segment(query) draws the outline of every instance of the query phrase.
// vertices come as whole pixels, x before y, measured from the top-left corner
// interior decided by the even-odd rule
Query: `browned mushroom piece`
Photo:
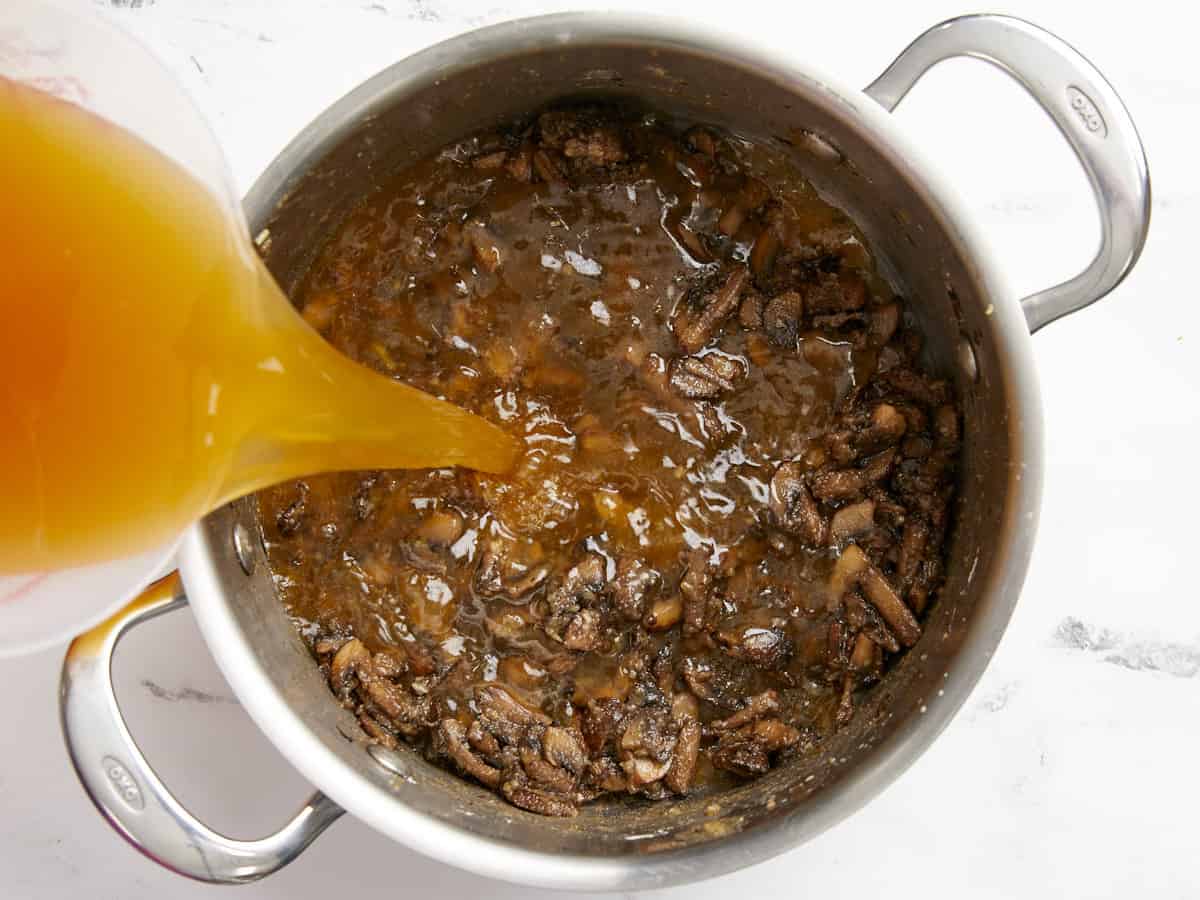
[[[484,763],[471,749],[467,741],[467,731],[461,723],[454,719],[446,718],[439,723],[438,734],[445,747],[445,753],[465,772],[489,787],[494,788],[499,786],[501,778],[501,771]]]
[[[532,180],[533,172],[532,156],[534,151],[531,143],[525,141],[517,150],[510,155],[504,165],[505,170],[515,181],[528,184]]]
[[[680,592],[682,596],[682,608],[685,632],[696,633],[704,631],[708,600],[708,591],[713,579],[709,571],[707,554],[701,550],[694,550],[688,557],[687,569],[680,583]]]
[[[904,646],[909,647],[916,643],[921,634],[921,628],[915,617],[881,572],[873,566],[860,548],[852,543],[844,547],[832,574],[831,589],[838,595],[855,586],[860,587],[864,595],[876,609]]]
[[[777,718],[765,718],[757,720],[741,729],[743,734],[757,742],[768,752],[773,752],[795,746],[800,741],[800,733],[794,728],[788,725]]]
[[[738,360],[716,354],[709,354],[703,357],[686,357],[674,360],[670,366],[670,384],[673,391],[681,397],[689,399],[713,399],[734,389],[736,381],[745,374],[745,366]]]
[[[769,506],[775,523],[778,527],[799,537],[809,546],[818,546],[824,543],[826,523],[820,512],[806,483],[804,465],[799,462],[787,462],[780,465],[773,476],[770,485]]]
[[[747,283],[750,274],[744,266],[736,266],[717,290],[705,294],[696,301],[695,307],[686,301],[682,303],[677,311],[672,323],[676,338],[687,353],[695,353],[701,349],[711,340],[717,329],[738,307],[741,294]]]
[[[880,403],[872,408],[868,423],[854,438],[855,449],[861,453],[873,453],[896,444],[907,432],[907,420],[895,406],[887,403]]]
[[[348,700],[355,680],[361,678],[363,673],[370,673],[371,656],[364,644],[359,639],[352,639],[343,644],[333,657],[329,671],[329,681],[336,695],[344,701]]]
[[[717,631],[716,638],[729,655],[737,659],[746,661],[760,669],[779,669],[785,666],[793,650],[792,642],[781,628],[745,627],[730,628]]]
[[[812,313],[843,313],[860,310],[865,306],[867,297],[865,285],[861,279],[853,276],[839,276],[827,275],[807,284],[804,296],[805,308]]]
[[[798,291],[792,290],[780,294],[767,301],[762,316],[763,329],[772,342],[781,347],[794,347],[800,331],[804,307],[803,297]]]
[[[504,782],[500,787],[502,793],[515,806],[541,815],[559,817],[572,817],[578,815],[578,807],[568,798],[532,788],[521,780],[511,779]]]
[[[863,536],[875,527],[875,500],[865,499],[838,509],[831,518],[829,532],[830,544],[839,545]]]
[[[487,595],[502,595],[509,602],[520,605],[527,602],[531,593],[545,582],[550,572],[550,566],[543,561],[544,552],[537,542],[520,542],[507,538],[493,537],[483,542],[474,581],[475,588],[479,593]]]
[[[546,715],[519,702],[510,692],[499,686],[488,685],[476,689],[475,695],[477,703],[482,711],[500,720],[522,726],[537,725],[548,725],[552,722]]]
[[[373,742],[388,749],[398,749],[400,745],[396,731],[383,722],[371,715],[365,709],[359,711],[358,716],[359,723],[364,732],[370,737]]]
[[[641,559],[633,556],[622,556],[617,563],[615,576],[610,587],[615,608],[627,621],[636,621],[642,618],[645,613],[647,599],[652,598],[662,583],[662,575]]]
[[[777,228],[773,223],[767,223],[760,232],[754,242],[749,259],[750,269],[756,279],[762,279],[770,274],[780,247],[780,240]]]
[[[934,411],[934,426],[938,446],[945,449],[956,449],[959,442],[959,422],[957,410],[951,404],[943,404]]]
[[[578,617],[581,612],[593,606],[606,582],[606,564],[604,558],[596,553],[588,553],[572,567],[555,587],[549,591],[546,598],[549,614],[544,625],[547,634],[557,640],[565,642],[569,637],[578,645],[575,649],[590,649],[598,632],[600,621],[598,611],[590,610],[586,616]]]
[[[770,768],[770,759],[768,753],[762,744],[754,740],[735,737],[729,740],[722,740],[710,753],[710,757],[715,767],[746,778],[752,778],[766,773]]]
[[[677,794],[686,794],[691,784],[698,760],[702,734],[700,723],[696,718],[688,717],[683,722],[680,727],[672,760],[664,779],[667,788]]]
[[[897,572],[901,582],[906,585],[910,584],[916,576],[919,567],[925,556],[927,546],[930,536],[929,524],[919,517],[912,517],[905,521],[901,538]]]
[[[834,724],[839,729],[846,727],[852,719],[854,710],[853,697],[854,680],[850,672],[846,672],[842,679],[841,693],[834,714]]]
[[[532,153],[532,169],[541,181],[551,184],[561,184],[567,181],[567,171],[562,157],[557,153],[543,149],[538,149]]]
[[[281,537],[288,537],[295,534],[300,528],[304,521],[309,492],[309,487],[306,481],[297,481],[296,486],[297,495],[276,517],[276,527]]]
[[[600,167],[623,161],[628,158],[619,135],[611,129],[597,128],[582,136],[569,138],[563,146],[563,154],[569,159],[581,159],[593,166]]]
[[[481,170],[494,170],[503,167],[508,157],[508,153],[502,150],[492,152],[483,154],[472,159],[471,164],[473,168]]]
[[[739,322],[745,330],[753,332],[762,328],[765,302],[762,295],[752,290],[747,290],[742,298],[739,309]]]
[[[479,718],[473,720],[466,734],[467,740],[471,747],[485,758],[495,762],[501,754],[501,746],[496,737],[483,726]]]
[[[919,373],[908,367],[896,367],[882,373],[881,377],[887,385],[894,390],[927,407],[936,407],[948,403],[949,391],[945,382]]]
[[[895,460],[895,449],[878,453],[866,460],[861,468],[823,471],[813,476],[811,482],[812,495],[822,502],[833,504],[858,500],[869,486],[887,477]]]
[[[624,731],[619,742],[621,764],[631,788],[641,788],[664,777],[671,768],[672,757],[677,741],[677,733],[672,727],[669,716],[662,710],[644,709],[633,714],[626,722]]]
[[[771,689],[747,698],[744,706],[732,715],[724,719],[711,722],[710,727],[715,731],[732,731],[768,714],[779,710],[779,701],[777,692]]]
[[[582,737],[577,732],[560,727],[548,727],[542,736],[543,751],[546,759],[554,765],[576,774],[582,773],[587,763],[587,756],[582,741]]]
[[[594,648],[599,640],[600,634],[601,619],[598,611],[594,609],[582,609],[571,617],[563,633],[562,642],[568,649],[585,652]]]

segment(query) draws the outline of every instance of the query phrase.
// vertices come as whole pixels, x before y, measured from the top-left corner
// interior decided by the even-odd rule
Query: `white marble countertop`
[[[1146,2],[1111,14],[1093,2],[1025,2],[1005,7],[1060,34],[1088,55],[1120,91],[1146,140],[1155,187],[1154,226],[1140,266],[1113,297],[1039,334],[1034,341],[1047,412],[1046,497],[1035,557],[1017,613],[984,679],[952,725],[911,770],[862,812],[809,844],[750,870],[666,894],[689,898],[908,895],[1175,898],[1200,894],[1195,855],[1200,844],[1200,589],[1188,573],[1200,487],[1188,468],[1200,435],[1200,317],[1195,274],[1200,198],[1194,173],[1200,86],[1192,61],[1198,14],[1178,3]],[[188,84],[224,144],[243,189],[309,118],[364,78],[410,52],[472,26],[530,13],[592,4],[554,0],[98,0],[97,5],[150,44]],[[1052,125],[1014,85],[983,65],[956,60],[931,73],[899,111],[962,193],[1023,293],[1068,277],[1085,262],[1098,233],[1089,191]],[[76,782],[61,744],[56,705],[61,646],[29,658],[0,662],[0,718],[0,897],[141,900],[208,896],[217,890],[171,876],[131,850],[100,820]],[[118,682],[130,727],[178,797],[218,829],[247,838],[270,830],[293,811],[307,787],[250,723],[218,673],[188,614],[178,613],[136,632],[119,655]],[[938,0],[869,4],[625,0],[612,4],[674,13],[773,42],[864,85],[918,32],[964,8]],[[532,898],[543,893],[486,880],[431,862],[345,817],[288,869],[238,892],[244,898],[424,897]]]

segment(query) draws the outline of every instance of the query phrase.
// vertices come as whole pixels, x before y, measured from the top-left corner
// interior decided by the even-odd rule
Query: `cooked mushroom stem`
[[[874,567],[860,548],[852,542],[844,548],[832,574],[831,587],[838,596],[857,585],[866,597],[877,610],[886,623],[891,627],[902,644],[907,647],[914,645],[921,635],[921,628],[912,612],[904,603],[879,570]]]
[[[744,707],[725,719],[712,722],[709,726],[715,731],[729,731],[734,730],[779,708],[778,694],[773,688],[748,698]]]

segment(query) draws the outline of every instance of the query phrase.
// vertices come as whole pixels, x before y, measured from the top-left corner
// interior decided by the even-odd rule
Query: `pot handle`
[[[136,849],[172,871],[204,882],[231,884],[252,882],[288,864],[344,812],[320,792],[314,793],[295,816],[276,833],[256,841],[233,840],[211,830],[184,809],[157,777],[128,731],[112,688],[111,669],[112,654],[124,633],[135,626],[187,604],[181,580],[177,571],[153,584],[121,611],[71,642],[64,661],[60,690],[61,725],[71,761],[88,795],[102,815]]]
[[[996,65],[1025,88],[1054,121],[1071,146],[1090,181],[1100,213],[1102,232],[1100,249],[1086,269],[1072,279],[1021,300],[1030,332],[1099,300],[1119,284],[1138,259],[1146,238],[1150,219],[1151,191],[1145,151],[1129,114],[1112,87],[1088,60],[1055,35],[1017,18],[995,15],[968,15],[936,25],[914,40],[864,92],[891,112],[926,71],[943,60],[961,56],[975,57]]]

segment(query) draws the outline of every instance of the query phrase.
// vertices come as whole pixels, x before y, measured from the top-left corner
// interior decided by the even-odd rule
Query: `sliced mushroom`
[[[467,730],[458,720],[447,718],[439,722],[439,736],[444,744],[446,754],[465,772],[487,786],[494,789],[500,785],[501,777],[500,771],[484,762],[472,751],[467,741]]]
[[[755,240],[749,258],[750,269],[756,279],[762,279],[769,276],[779,250],[780,242],[778,231],[774,224],[768,223],[764,227]]]
[[[804,302],[801,294],[796,291],[788,291],[774,297],[766,303],[762,319],[764,331],[774,344],[784,347],[794,347],[801,328],[801,319],[804,309]]]
[[[608,756],[600,756],[588,762],[586,776],[587,781],[596,786],[599,790],[607,792],[623,792],[629,789],[628,779],[618,764]]]
[[[587,757],[580,734],[562,727],[553,726],[547,728],[542,737],[543,754],[548,761],[554,765],[576,774],[582,773],[587,763]]]
[[[735,382],[745,374],[745,367],[738,360],[716,354],[710,354],[703,357],[686,357],[672,361],[669,371],[669,383],[676,394],[686,399],[714,399],[734,389]]]
[[[895,450],[891,449],[870,457],[862,467],[857,469],[828,470],[814,475],[811,482],[812,495],[822,502],[834,504],[859,499],[867,487],[885,478],[890,471],[895,459]]]
[[[770,482],[769,507],[777,527],[795,535],[811,547],[823,545],[827,526],[804,479],[805,466],[799,462],[785,462],[778,467]]]
[[[927,407],[937,407],[949,402],[949,391],[945,382],[921,374],[910,368],[901,366],[890,369],[881,375],[882,380],[893,389]]]
[[[839,545],[858,538],[875,528],[875,502],[869,498],[837,509],[830,522],[829,534],[830,544]]]
[[[701,550],[693,550],[689,557],[687,569],[680,583],[681,590],[685,633],[698,633],[704,630],[707,613],[708,593],[712,579],[707,563],[707,555]]]
[[[860,548],[852,543],[845,547],[834,569],[831,581],[831,589],[838,595],[855,586],[859,586],[868,600],[876,609],[904,646],[912,646],[921,636],[921,628],[912,612],[904,603],[879,570],[874,567]]]
[[[576,775],[556,765],[544,758],[536,747],[526,746],[521,748],[519,756],[521,767],[530,780],[542,788],[560,794],[564,794],[573,790],[577,781]]]
[[[741,294],[748,281],[749,273],[745,266],[735,266],[719,289],[703,298],[700,311],[692,311],[686,304],[682,304],[672,323],[677,340],[688,353],[696,353],[707,344],[723,321],[737,309]]]
[[[852,276],[840,277],[829,275],[807,284],[804,297],[805,308],[813,313],[844,313],[862,309],[866,302],[866,287],[860,278]]]
[[[617,561],[616,575],[611,584],[611,589],[614,605],[619,613],[628,621],[637,621],[643,617],[647,600],[661,586],[662,576],[658,571],[636,557],[624,556]]]
[[[864,634],[860,633],[856,636],[854,645],[850,656],[849,665],[852,670],[860,672],[875,668],[879,663],[879,648],[877,644]]]
[[[757,742],[768,752],[773,752],[794,746],[800,741],[800,732],[776,718],[765,718],[756,721],[752,724],[745,727],[741,733]]]
[[[481,711],[503,721],[526,727],[534,724],[549,725],[552,721],[540,711],[533,710],[521,703],[505,689],[495,685],[487,685],[475,689],[475,697]]]
[[[356,678],[360,678],[360,673],[369,672],[371,661],[370,653],[360,640],[354,638],[342,645],[330,662],[329,681],[336,695],[344,701],[348,700]]]
[[[483,154],[472,159],[471,164],[473,168],[481,170],[491,170],[498,169],[504,166],[508,156],[507,152],[503,150]]]
[[[567,798],[531,788],[519,780],[512,779],[504,782],[500,790],[509,801],[520,808],[542,815],[560,817],[572,817],[578,814],[578,807]]]
[[[854,442],[855,450],[859,453],[873,453],[896,444],[905,435],[908,426],[905,418],[895,406],[887,403],[879,403],[872,409],[870,419],[865,428],[855,436]]]
[[[766,773],[770,767],[770,759],[763,745],[754,740],[734,738],[728,741],[722,741],[710,753],[711,761],[716,768],[722,769],[744,777],[755,777]]]
[[[671,760],[659,761],[640,756],[630,756],[621,763],[631,789],[645,786],[662,779],[669,771],[671,767]]]
[[[680,728],[671,764],[664,778],[665,786],[676,794],[686,794],[693,778],[699,754],[701,738],[701,726],[695,718],[688,717],[684,720]]]
[[[739,322],[745,330],[753,332],[757,331],[763,327],[764,298],[754,290],[748,290],[742,299],[739,309]]]
[[[711,722],[709,727],[718,732],[736,730],[750,722],[771,713],[778,711],[779,707],[778,693],[773,689],[769,689],[747,699],[744,706],[736,712],[724,719]]]
[[[598,633],[600,622],[598,614],[586,616],[577,620],[577,614],[594,604],[606,581],[607,566],[604,558],[597,553],[589,552],[567,572],[561,582],[548,593],[546,598],[549,614],[544,626],[546,633],[554,639],[565,642],[570,630],[573,642],[581,649],[589,649]]]
[[[919,517],[913,517],[906,520],[901,537],[899,559],[897,565],[897,570],[901,583],[907,585],[912,582],[925,555],[930,533],[929,524]]]

